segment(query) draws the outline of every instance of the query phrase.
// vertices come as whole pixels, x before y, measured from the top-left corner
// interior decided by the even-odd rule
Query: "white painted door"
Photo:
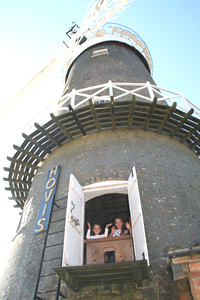
[[[146,260],[148,261],[148,266],[149,264],[149,259],[147,247],[146,237],[145,233],[143,217],[141,204],[139,191],[138,184],[135,167],[133,167],[130,175],[128,181],[128,194],[130,211],[133,236],[133,242],[134,246],[135,258],[137,260],[142,260],[144,255]]]
[[[70,177],[68,195],[67,210],[66,214],[65,229],[64,239],[63,258],[62,265],[65,266],[67,265],[72,266],[83,265],[83,246],[84,240],[83,242],[84,226],[84,195],[82,189],[82,187],[73,175],[71,173]]]

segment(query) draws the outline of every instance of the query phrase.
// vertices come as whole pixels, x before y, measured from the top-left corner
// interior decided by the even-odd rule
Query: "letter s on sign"
[[[37,225],[41,227],[40,229],[35,229],[35,232],[39,232],[38,233],[42,231],[44,229],[44,225],[40,223],[43,221],[46,221],[46,218],[42,218],[38,221]]]

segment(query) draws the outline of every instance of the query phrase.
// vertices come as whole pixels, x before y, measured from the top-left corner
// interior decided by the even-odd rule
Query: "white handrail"
[[[49,120],[49,112],[56,111],[61,111],[65,112],[69,110],[67,105],[71,105],[75,109],[83,105],[89,104],[90,98],[93,102],[98,101],[110,101],[112,96],[114,95],[114,101],[122,100],[124,96],[131,95],[130,100],[133,94],[136,96],[138,100],[146,100],[152,102],[155,96],[158,102],[163,100],[170,104],[176,101],[177,103],[177,108],[186,112],[188,112],[192,107],[194,110],[193,116],[200,118],[200,109],[185,98],[182,93],[178,93],[153,85],[148,82],[144,83],[138,83],[114,82],[114,84],[111,80],[108,82],[100,85],[83,88],[78,90],[74,89],[69,93],[58,99],[49,105],[45,107],[38,113],[36,117],[40,115],[40,122],[43,124]],[[33,118],[32,122],[37,122],[36,118]],[[117,95],[115,95],[115,91],[117,91]],[[139,92],[143,92],[143,95],[139,93]],[[28,126],[24,127],[27,129]],[[41,121],[42,116],[42,123]]]
[[[150,84],[150,82],[142,83],[118,83],[110,81],[107,83],[103,84],[82,89],[78,90],[73,90],[73,97],[79,97],[79,101],[77,104],[75,98],[75,105],[70,101],[70,97],[72,100],[72,92],[67,94],[60,99],[63,102],[59,104],[59,109],[62,110],[62,106],[65,101],[62,100],[68,99],[69,103],[75,109],[82,105],[90,99],[94,101],[101,100],[105,99],[105,98],[109,100],[111,96],[113,96],[115,90],[118,90],[118,95],[114,97],[114,100],[119,100],[127,95],[134,95],[141,99],[150,100],[148,101],[153,101],[154,97],[157,97],[157,101],[161,101],[164,100],[168,102],[172,102],[173,103],[172,99],[177,99],[177,106],[187,112],[189,111],[191,107],[194,109],[194,114],[200,115],[200,109],[198,108],[185,98],[182,93],[178,93]],[[141,90],[146,90],[147,95],[138,94],[138,91],[143,91]],[[104,91],[105,95],[99,95]],[[84,98],[80,102],[80,97]],[[184,104],[184,107],[180,106],[182,105]]]

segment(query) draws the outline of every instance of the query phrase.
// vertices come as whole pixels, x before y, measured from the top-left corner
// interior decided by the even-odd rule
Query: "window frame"
[[[98,57],[96,56],[108,55],[109,53],[107,48],[102,48],[104,49],[100,49],[94,50],[92,55],[91,58]]]
[[[85,203],[90,200],[98,196],[108,194],[117,193],[126,194],[128,195],[128,199],[131,218],[133,234],[133,243],[135,249],[135,239],[140,241],[142,252],[138,255],[134,252],[136,260],[140,260],[136,257],[142,257],[139,259],[143,259],[142,254],[144,252],[148,265],[150,265],[148,253],[148,249],[147,244],[143,218],[142,209],[136,171],[135,167],[133,167],[130,175],[127,181],[114,180],[103,181],[96,183],[90,184],[82,187],[83,197],[83,204],[81,220],[79,220],[81,224],[84,224],[85,210]],[[66,220],[64,238],[63,257],[63,261],[62,266],[67,266],[66,262],[66,258],[69,252],[67,243],[66,238],[68,230],[69,210],[71,206],[69,204],[67,205]],[[133,213],[131,215],[131,209],[134,209],[134,198],[131,200],[130,199],[129,191],[130,187],[129,181],[133,178],[131,185],[134,186],[134,196],[137,194],[138,217],[132,220]],[[82,256],[80,260],[80,264],[76,265],[83,265],[83,254],[84,228],[83,226],[80,237],[82,245],[80,248],[81,251],[80,256]],[[137,223],[140,228],[140,233],[139,235],[134,233],[134,228]],[[69,196],[68,199],[68,203],[71,202],[71,183],[69,184],[69,188],[68,192]],[[70,182],[72,177],[78,182],[76,178],[71,173],[70,178]],[[142,235],[142,240],[139,238],[140,234]],[[130,200],[132,203],[132,205],[130,204]],[[71,247],[71,241],[69,245]],[[137,231],[138,229],[136,225]]]

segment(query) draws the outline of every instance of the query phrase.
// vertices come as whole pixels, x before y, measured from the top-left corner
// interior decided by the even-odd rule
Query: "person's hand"
[[[110,227],[113,223],[110,223],[106,225],[106,228]]]
[[[131,227],[129,223],[127,222],[126,221],[125,225],[128,230],[131,231]]]
[[[91,230],[91,224],[88,222],[87,221],[88,229]]]
[[[110,236],[114,236],[112,235],[114,234],[116,230],[116,229],[114,225],[111,229],[111,233]]]
[[[129,223],[127,221],[125,224],[126,227],[129,231],[132,236],[132,229]]]

